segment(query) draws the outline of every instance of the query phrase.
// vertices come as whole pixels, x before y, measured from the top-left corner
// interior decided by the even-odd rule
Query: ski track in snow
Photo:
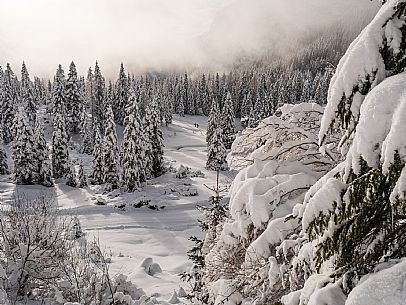
[[[132,194],[122,193],[117,198],[103,193],[103,189],[95,185],[82,189],[67,187],[63,181],[58,181],[53,189],[40,186],[17,186],[10,181],[10,177],[0,177],[0,202],[4,207],[12,203],[15,196],[31,198],[44,194],[55,199],[62,215],[74,215],[79,217],[83,229],[89,239],[97,238],[112,261],[110,269],[113,274],[123,273],[147,294],[155,296],[164,301],[170,298],[174,290],[178,290],[180,286],[187,287],[185,283],[181,282],[178,274],[189,269],[191,265],[186,254],[192,244],[188,239],[192,235],[203,237],[197,222],[198,213],[196,204],[205,204],[211,193],[204,185],[213,186],[215,182],[215,173],[204,169],[207,151],[205,139],[206,135],[207,117],[191,116],[182,117],[174,116],[173,124],[163,128],[165,157],[175,169],[182,164],[188,166],[193,170],[201,170],[206,176],[183,180],[175,178],[173,173],[168,173],[150,182],[146,188]],[[163,272],[150,277],[140,266],[145,257],[150,257],[161,266]],[[169,191],[183,182],[188,181],[198,192],[198,196],[186,197]],[[166,207],[157,212],[144,207],[137,210],[130,205],[137,199],[143,197],[150,199],[152,204]],[[70,153],[71,159],[79,164],[78,160],[83,159],[87,175],[91,170],[91,157],[77,153],[74,148]],[[233,178],[233,173],[225,172],[220,175],[220,181],[229,185]],[[97,198],[107,199],[107,205],[103,206],[95,205]],[[127,203],[126,210],[117,209],[114,204]],[[118,127],[119,142],[121,142],[122,128]],[[45,133],[51,135],[49,125]],[[194,123],[199,124],[199,128],[194,127]]]

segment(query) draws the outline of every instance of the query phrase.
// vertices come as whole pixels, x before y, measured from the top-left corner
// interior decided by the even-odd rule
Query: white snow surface
[[[124,274],[136,285],[144,290],[147,295],[155,297],[161,304],[176,302],[173,293],[183,287],[187,289],[187,285],[180,280],[179,273],[189,270],[192,264],[188,261],[186,253],[193,243],[187,239],[192,235],[204,237],[196,220],[200,215],[196,208],[197,204],[206,204],[211,192],[203,184],[211,186],[215,183],[215,172],[205,170],[206,152],[205,134],[207,122],[207,117],[192,116],[180,117],[174,116],[173,124],[162,128],[165,146],[164,153],[165,158],[175,170],[149,182],[146,187],[134,193],[122,193],[118,190],[106,194],[101,186],[90,186],[83,189],[66,186],[64,180],[56,181],[55,187],[49,188],[33,185],[14,185],[11,176],[0,176],[0,201],[2,207],[12,203],[15,196],[35,197],[44,193],[55,199],[63,214],[78,216],[82,227],[88,238],[98,238],[107,255],[111,260],[110,269],[112,275]],[[84,161],[85,171],[90,174],[92,156],[79,154],[79,145],[74,139],[70,152],[71,159],[78,166],[80,158]],[[182,164],[194,170],[201,170],[204,176],[180,179],[175,177],[176,170]],[[166,207],[158,211],[151,210],[145,207],[135,208],[131,205],[142,199],[151,200],[151,204]],[[219,179],[222,184],[230,184],[234,176],[231,172],[222,172]],[[198,196],[184,196],[187,189],[197,190]],[[95,205],[99,199],[106,201],[106,205]],[[51,129],[46,127],[46,137],[50,139]],[[118,127],[119,142],[122,136],[122,129]],[[177,295],[182,303],[186,300]],[[194,127],[194,123],[199,123],[199,128]],[[149,266],[141,266],[142,261]]]
[[[382,162],[384,171],[387,171],[389,167],[393,162],[396,150],[402,159],[406,159],[406,89],[404,85],[406,82],[406,74],[402,73],[388,78],[370,92],[361,107],[361,115],[352,146],[349,154],[352,161],[352,168],[357,169],[360,157],[361,157],[372,167],[376,167]]]
[[[372,274],[370,274],[361,279],[360,284],[353,289],[349,295],[345,305],[404,305],[406,302],[406,261],[404,260],[399,263],[391,267]]]

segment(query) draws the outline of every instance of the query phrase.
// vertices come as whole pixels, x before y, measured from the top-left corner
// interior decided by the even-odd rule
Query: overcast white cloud
[[[369,0],[294,0],[290,1],[274,0],[0,0],[0,65],[9,62],[18,70],[22,60],[26,61],[33,74],[48,75],[53,74],[58,63],[62,63],[66,68],[71,59],[76,62],[82,74],[97,58],[106,74],[117,73],[119,62],[123,61],[129,69],[134,71],[145,67],[158,69],[179,66],[206,64],[212,60],[219,61],[229,58],[231,48],[239,48],[250,51],[262,46],[262,41],[272,34],[274,26],[280,34],[281,24],[291,24],[283,28],[293,32],[313,24],[329,23],[341,19],[357,10],[367,9],[371,7]]]

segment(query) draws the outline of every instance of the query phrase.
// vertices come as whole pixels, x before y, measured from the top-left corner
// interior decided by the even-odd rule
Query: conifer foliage
[[[43,128],[38,118],[37,119],[34,132],[34,147],[36,167],[37,177],[37,183],[45,186],[49,187],[53,185],[52,178],[52,174],[49,157],[49,152],[45,138]]]
[[[26,66],[24,62],[23,62],[22,66],[21,75],[21,87],[20,91],[21,101],[22,106],[24,106],[27,112],[28,118],[31,125],[34,126],[36,118],[37,107],[33,91],[33,85],[29,77],[29,74]]]
[[[140,117],[138,105],[134,92],[130,91],[130,96],[129,105],[127,109],[127,115],[125,122],[124,136],[122,146],[122,181],[124,189],[129,192],[133,192],[146,181],[144,162],[145,158],[144,144],[142,141]]]
[[[127,105],[129,97],[129,89],[127,76],[126,76],[124,68],[123,63],[121,63],[119,74],[119,76],[116,83],[115,90],[115,97],[113,105],[114,118],[118,124],[123,125],[125,114],[125,109]]]
[[[108,105],[106,115],[106,122],[104,138],[103,149],[103,182],[109,185],[109,189],[115,189],[119,187],[119,177],[118,168],[119,164],[118,159],[117,134],[116,129],[116,125],[114,121],[113,111],[110,105],[109,107]]]
[[[64,72],[60,64],[56,74],[53,89],[53,124],[52,147],[52,162],[53,178],[63,178],[68,170],[67,166],[69,159],[68,143],[69,141],[68,135],[66,129],[66,124],[65,117],[66,119],[65,102],[65,81]]]
[[[15,112],[14,106],[17,101],[17,90],[15,82],[15,75],[8,63],[4,72],[2,81],[3,83],[2,90],[3,92],[1,96],[2,100],[1,107],[1,120],[3,131],[3,136],[4,144],[8,144],[12,141],[13,137],[13,123]]]
[[[20,106],[16,114],[14,121],[14,138],[12,146],[13,153],[12,155],[14,163],[14,173],[16,184],[35,184],[37,173],[36,163],[35,161],[34,144],[33,131],[26,115],[25,107]]]
[[[3,175],[8,174],[8,170],[7,157],[2,140],[1,136],[0,138],[0,175]],[[2,133],[0,131],[0,137]]]
[[[103,164],[104,166],[103,157],[103,139],[101,135],[100,136],[100,132],[97,128],[95,135],[95,141],[93,153],[93,169],[91,177],[94,184],[102,184],[104,181],[104,171]]]
[[[79,80],[77,74],[76,67],[73,61],[72,61],[69,67],[69,71],[67,81],[66,79],[65,91],[66,109],[67,117],[66,119],[68,131],[76,134],[79,133],[80,121],[81,116],[81,112],[84,106],[80,89],[80,85]]]
[[[235,117],[233,107],[233,103],[231,98],[231,94],[228,92],[225,100],[223,109],[222,110],[221,121],[221,125],[224,141],[224,145],[226,149],[230,149],[233,142],[235,138],[235,134],[234,117]]]
[[[162,133],[160,129],[159,99],[158,96],[155,96],[151,103],[148,105],[146,113],[145,122],[145,126],[143,131],[145,135],[145,140],[149,142],[150,150],[146,151],[146,156],[151,162],[151,166],[150,170],[153,176],[156,177],[160,176],[163,172],[163,140]]]

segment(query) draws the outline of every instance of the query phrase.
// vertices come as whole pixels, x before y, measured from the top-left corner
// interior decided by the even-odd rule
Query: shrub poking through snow
[[[97,241],[89,243],[84,239],[79,220],[75,217],[61,217],[54,207],[55,203],[43,196],[33,200],[19,198],[7,209],[1,210],[0,225],[0,240],[3,246],[0,250],[0,298],[1,304],[29,303],[34,300],[39,303],[46,300],[54,304],[76,303],[81,304],[126,304],[131,305],[145,295],[143,291],[137,288],[122,275],[111,278],[108,269],[108,262],[101,250]]]

